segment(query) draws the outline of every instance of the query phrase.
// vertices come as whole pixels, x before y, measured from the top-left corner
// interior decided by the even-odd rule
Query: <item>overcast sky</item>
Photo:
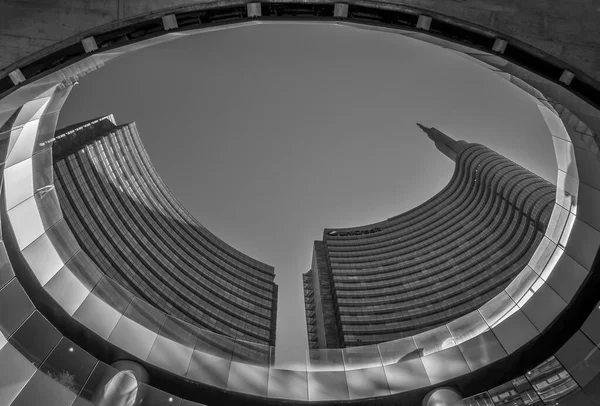
[[[201,223],[230,245],[255,258],[274,266],[279,290],[277,345],[277,363],[299,358],[307,346],[301,274],[310,268],[313,241],[322,237],[323,228],[355,226],[385,220],[424,202],[447,184],[454,169],[453,162],[440,153],[414,123],[436,127],[458,139],[482,143],[553,182],[557,169],[548,130],[531,100],[495,74],[448,51],[394,34],[323,25],[259,25],[251,27],[214,32],[169,42],[122,57],[82,79],[63,107],[58,127],[113,112],[118,123],[135,121],[154,164],[169,188]]]

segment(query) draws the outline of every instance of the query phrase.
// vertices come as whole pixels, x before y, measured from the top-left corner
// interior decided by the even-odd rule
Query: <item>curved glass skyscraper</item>
[[[179,319],[215,332],[267,345],[275,345],[277,289],[273,268],[241,253],[218,239],[189,214],[171,193],[155,170],[141,142],[135,123],[116,125],[112,115],[68,127],[56,133],[53,149],[55,185],[64,217],[82,249],[104,273],[138,297]]]
[[[473,311],[502,291],[527,264],[542,239],[551,216],[555,198],[555,186],[484,146],[455,140],[436,129],[421,126],[439,150],[456,163],[455,171],[448,185],[436,195],[418,207],[382,222],[346,229],[325,229],[322,241],[315,241],[312,268],[303,276],[309,343],[310,348],[336,348],[372,344],[413,335],[439,326]]]

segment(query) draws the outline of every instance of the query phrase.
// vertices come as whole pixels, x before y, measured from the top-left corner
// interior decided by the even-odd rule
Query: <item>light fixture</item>
[[[171,397],[169,397],[168,401],[171,402],[173,401],[173,398]]]
[[[71,346],[69,349],[69,352],[73,352],[74,350],[73,346],[72,348]]]

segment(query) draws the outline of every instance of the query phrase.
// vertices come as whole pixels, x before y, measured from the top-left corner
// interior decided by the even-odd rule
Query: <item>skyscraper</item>
[[[344,229],[324,229],[323,240],[314,242],[312,268],[303,276],[309,348],[334,348],[367,345],[418,334],[449,322],[478,308],[504,289],[527,264],[541,240],[550,219],[555,199],[555,186],[484,146],[455,140],[435,128],[429,128],[419,125],[440,151],[455,162],[455,171],[448,185],[436,195],[418,207],[379,223]]]
[[[104,273],[138,297],[171,315],[204,329],[253,342],[269,345],[275,345],[277,289],[273,268],[243,254],[221,241],[193,218],[175,198],[157,174],[142,144],[134,122],[118,126],[111,115],[68,127],[55,133],[53,149],[55,184],[64,217],[80,246]]]

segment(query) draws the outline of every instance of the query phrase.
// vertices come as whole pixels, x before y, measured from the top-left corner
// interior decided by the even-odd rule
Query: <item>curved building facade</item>
[[[54,183],[64,218],[81,248],[106,275],[138,297],[179,319],[210,331],[267,345],[275,345],[277,292],[273,268],[249,257],[228,246],[203,227],[190,215],[170,192],[155,170],[143,146],[135,124],[116,125],[112,115],[62,129],[56,133],[53,147]]]
[[[325,229],[322,242],[315,242],[313,267],[304,277],[309,343],[310,348],[332,348],[367,345],[414,335],[447,323],[475,310],[502,291],[527,264],[544,236],[555,201],[555,186],[484,146],[454,140],[436,129],[421,126],[440,151],[455,162],[455,171],[447,186],[428,201],[409,211],[379,223],[346,229]]]
[[[8,6],[9,23],[0,37],[19,46],[19,30],[34,29],[36,37],[52,34],[50,41],[29,41],[30,49],[48,48],[15,62],[0,79],[0,171],[3,181],[0,252],[0,406],[144,406],[167,405],[192,406],[308,404],[433,406],[443,404],[462,405],[538,405],[597,406],[600,395],[600,210],[600,85],[592,79],[598,74],[594,61],[600,48],[585,23],[594,21],[594,6],[579,0],[532,7],[489,0],[463,2],[460,6],[438,2],[419,7],[374,1],[348,4],[315,2],[257,3],[175,1],[171,6],[114,0],[97,7],[91,18],[78,19],[89,7],[66,10],[79,24],[54,24],[51,11],[63,5],[35,5],[16,2]],[[310,349],[303,360],[293,363],[273,363],[273,347],[199,328],[140,298],[145,292],[132,293],[88,256],[86,242],[70,217],[79,215],[63,209],[57,193],[53,161],[57,117],[74,82],[118,56],[146,47],[217,29],[270,24],[288,24],[290,19],[312,24],[337,24],[349,29],[380,29],[435,46],[439,52],[452,52],[484,67],[532,100],[547,126],[557,157],[556,197],[548,225],[530,260],[503,290],[476,310],[418,334],[376,344],[334,349]],[[375,237],[386,229],[378,226],[338,231],[337,238]],[[327,249],[326,240],[318,243],[313,268],[317,269],[328,258],[317,251]],[[319,279],[320,295],[333,285]],[[106,207],[118,208],[118,192]],[[9,21],[15,10],[22,17]],[[574,25],[566,15],[577,15]],[[9,52],[2,58],[19,59]],[[174,287],[178,275],[171,270]],[[336,318],[335,308],[326,316]]]

